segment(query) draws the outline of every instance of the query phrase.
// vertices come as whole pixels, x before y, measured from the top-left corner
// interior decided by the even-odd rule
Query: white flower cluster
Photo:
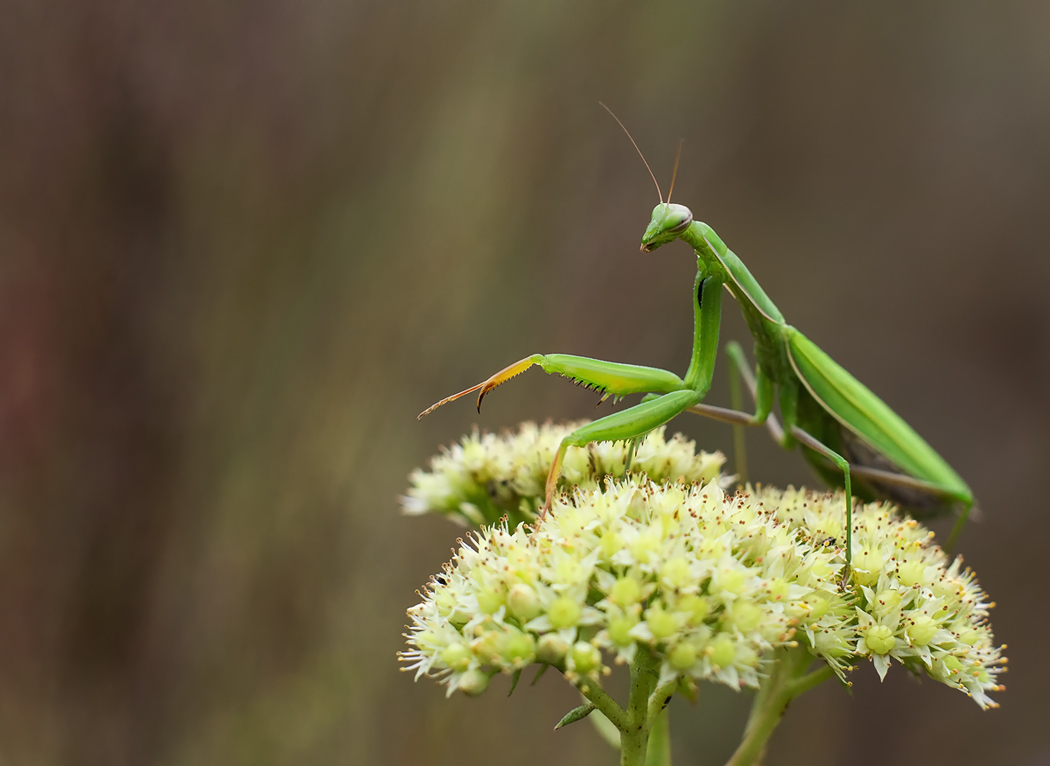
[[[856,593],[855,616],[851,629],[856,635],[856,657],[870,657],[882,679],[893,658],[915,672],[924,671],[931,678],[969,693],[982,708],[997,706],[987,693],[1004,689],[995,681],[1006,662],[1001,648],[995,646],[987,612],[992,607],[971,570],[962,568],[961,556],[952,561],[932,541],[933,534],[914,520],[903,518],[882,504],[854,507],[852,587]],[[844,528],[843,497],[841,493],[819,495],[803,491],[766,489],[756,492],[753,499],[776,512],[777,518],[816,541],[834,538],[841,542]],[[817,646],[823,639],[813,630],[810,639]]]
[[[410,650],[401,655],[412,669],[444,678],[450,688],[479,693],[496,671],[513,672],[535,661],[555,665],[574,681],[607,673],[606,658],[628,662],[643,643],[660,661],[661,681],[710,679],[734,687],[759,685],[762,668],[776,646],[792,645],[797,627],[818,632],[826,619],[842,620],[850,611],[837,589],[836,548],[809,543],[747,496],[727,497],[717,484],[659,484],[633,478],[620,483],[609,481],[604,491],[577,489],[571,497],[562,497],[530,534],[523,525],[511,531],[505,524],[484,529],[462,546],[451,563],[430,583],[422,603],[411,609]],[[836,644],[830,640],[820,654],[839,666],[841,657],[853,654],[848,632]]]
[[[519,521],[532,521],[542,503],[548,471],[562,439],[587,421],[559,425],[523,423],[517,432],[504,432],[498,435],[475,431],[433,458],[427,471],[417,469],[410,476],[410,488],[400,501],[406,514],[439,513],[467,526],[493,524],[506,515],[512,526]],[[726,458],[720,453],[696,453],[694,443],[678,434],[666,440],[663,426],[650,433],[637,447],[631,466],[631,472],[643,472],[654,481],[710,482],[718,477]],[[585,489],[594,489],[608,476],[619,478],[623,475],[628,449],[626,442],[604,442],[567,450],[559,484],[564,489],[575,485]]]
[[[577,488],[571,496],[562,496],[534,529],[500,523],[475,533],[427,587],[422,602],[410,610],[409,649],[400,656],[409,669],[443,679],[450,692],[481,693],[496,672],[514,673],[535,662],[555,666],[576,682],[597,681],[611,662],[629,661],[642,645],[659,660],[661,682],[711,680],[736,688],[759,685],[774,648],[801,643],[842,677],[856,658],[870,657],[883,676],[892,658],[970,694],[981,707],[995,706],[988,696],[1005,662],[986,622],[989,605],[971,573],[950,561],[918,523],[900,518],[880,504],[854,506],[854,566],[847,589],[842,590],[844,496],[766,489],[727,496],[717,484],[656,483],[633,476],[622,482],[607,481],[604,491]]]

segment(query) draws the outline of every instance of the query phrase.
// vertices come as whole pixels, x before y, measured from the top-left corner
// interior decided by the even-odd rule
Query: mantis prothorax
[[[420,419],[447,402],[478,391],[478,411],[486,393],[534,365],[599,391],[603,399],[638,393],[647,394],[641,403],[583,426],[562,440],[547,477],[544,512],[549,511],[567,448],[602,441],[636,441],[682,412],[688,411],[738,426],[765,425],[786,450],[800,444],[807,459],[827,482],[845,488],[847,573],[852,559],[852,513],[853,479],[859,480],[858,495],[889,498],[913,511],[958,502],[964,507],[947,543],[950,550],[974,503],[971,490],[948,464],[893,410],[787,321],[746,267],[707,224],[695,220],[689,208],[665,200],[650,168],[661,199],[641,240],[641,250],[648,253],[679,238],[693,248],[698,260],[693,292],[694,338],[691,359],[684,378],[666,370],[560,354],[534,354],[506,368],[476,386],[439,401],[419,415]],[[747,383],[756,405],[753,413],[701,404],[711,385],[718,345],[723,287],[737,300],[753,338],[756,366],[753,374],[739,345],[729,344],[726,352]],[[778,394],[783,427],[769,415]]]

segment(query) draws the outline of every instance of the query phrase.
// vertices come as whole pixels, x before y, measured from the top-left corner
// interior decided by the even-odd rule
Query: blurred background
[[[693,256],[680,242],[645,256],[637,248],[657,194],[631,146],[597,101],[606,101],[630,128],[666,189],[678,139],[686,139],[675,192],[741,256],[787,317],[910,421],[970,483],[986,513],[964,533],[961,549],[998,605],[992,620],[1012,662],[1000,710],[984,713],[962,694],[893,669],[883,685],[869,666],[857,670],[852,695],[829,683],[797,701],[774,738],[769,764],[1050,763],[1050,662],[1042,654],[1050,619],[1040,585],[1050,521],[1046,476],[1050,450],[1050,299],[1046,228],[1050,200],[1050,5],[1037,3],[845,5],[813,3],[470,2],[7,0],[0,29],[0,762],[7,764],[611,764],[616,758],[586,724],[550,731],[576,699],[568,684],[550,674],[507,700],[502,680],[482,699],[444,698],[442,686],[397,672],[406,610],[462,531],[436,519],[404,519],[396,504],[410,470],[476,424],[493,431],[529,419],[590,417],[595,395],[534,371],[489,397],[481,417],[463,401],[416,422],[419,410],[534,351],[575,353],[684,371],[690,346]],[[711,688],[696,707],[677,702],[672,712],[678,763],[721,764],[739,739],[749,695]],[[805,463],[756,431],[748,436],[755,478],[782,484],[814,483]],[[728,427],[684,416],[673,425],[708,449],[731,447]],[[722,339],[748,339],[735,305],[726,301]],[[727,404],[724,362],[709,402]]]

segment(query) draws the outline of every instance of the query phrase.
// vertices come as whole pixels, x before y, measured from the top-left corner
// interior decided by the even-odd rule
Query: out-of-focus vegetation
[[[553,677],[504,701],[445,700],[436,684],[413,685],[394,660],[413,592],[447,557],[458,530],[436,519],[403,519],[395,505],[410,470],[477,422],[493,430],[529,418],[587,416],[594,396],[534,372],[491,395],[480,418],[463,402],[416,423],[421,408],[533,351],[560,351],[684,370],[690,342],[692,258],[684,246],[636,252],[656,195],[636,155],[596,101],[606,100],[628,124],[664,182],[679,138],[687,139],[675,193],[739,252],[787,317],[910,420],[974,487],[985,516],[965,532],[961,546],[1000,605],[993,621],[1015,668],[992,714],[937,686],[859,671],[852,697],[830,683],[799,701],[774,739],[770,763],[1039,763],[1050,756],[1041,561],[1050,526],[1045,478],[1050,452],[1050,271],[1045,232],[1050,196],[1050,10],[1043,4],[833,6],[815,3],[426,3],[11,0],[0,30],[0,762],[15,764],[607,764],[613,756],[585,725],[549,732],[577,698]],[[712,690],[695,706],[672,710],[677,745],[718,764],[732,749],[748,700]],[[759,432],[749,436],[755,476],[780,484],[814,482],[798,455],[782,454]],[[674,424],[707,449],[730,447],[728,428],[685,416]],[[723,337],[745,337],[735,306],[726,304]],[[710,401],[726,403],[722,374]]]

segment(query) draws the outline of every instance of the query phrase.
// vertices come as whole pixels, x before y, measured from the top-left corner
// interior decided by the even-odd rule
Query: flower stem
[[[792,699],[834,675],[831,668],[827,665],[810,673],[805,673],[813,658],[805,647],[797,646],[793,648],[777,650],[776,670],[763,684],[756,697],[742,742],[726,766],[750,766],[761,762],[768,740]]]
[[[645,766],[648,742],[651,722],[648,720],[649,700],[653,682],[653,669],[654,659],[648,649],[639,644],[630,668],[631,678],[627,710],[627,727],[621,727],[621,766]]]
[[[669,717],[669,712],[665,707],[651,722],[645,766],[671,766],[671,751]]]
[[[629,724],[627,712],[599,685],[593,682],[584,681],[577,683],[577,688],[588,701],[622,732]]]
[[[651,652],[640,645],[631,664],[631,681],[627,709],[622,708],[598,683],[578,679],[576,685],[581,694],[616,727],[620,735],[621,766],[671,766],[669,723],[666,707],[676,688],[675,680],[656,687],[657,663]]]

